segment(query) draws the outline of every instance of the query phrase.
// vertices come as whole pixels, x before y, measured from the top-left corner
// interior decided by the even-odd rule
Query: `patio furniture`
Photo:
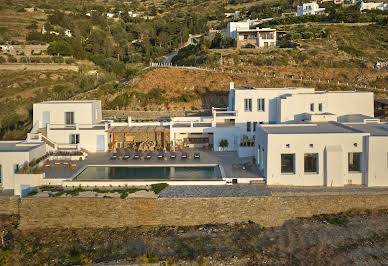
[[[188,158],[186,151],[185,153],[184,151],[181,155],[181,159],[185,159],[184,160]]]
[[[171,153],[170,155],[170,159],[176,159],[176,154],[175,153]]]
[[[73,171],[74,170],[77,168],[77,161],[71,161],[70,163],[70,167]]]
[[[137,160],[140,159],[140,153],[138,152],[136,152],[133,158],[133,159]]]
[[[123,160],[128,160],[130,157],[130,153],[128,152],[127,151],[123,157]]]
[[[46,160],[44,163],[43,167],[46,168],[50,168],[51,166],[51,164],[49,160]]]
[[[66,160],[62,162],[62,165],[65,166],[69,166],[70,164],[70,162]]]
[[[145,157],[146,160],[150,160],[152,157],[152,153],[148,152],[150,153],[147,153],[147,155]]]
[[[200,153],[194,153],[194,159],[200,159]]]
[[[61,166],[61,162],[59,161],[55,161],[54,164],[56,166]]]
[[[110,158],[112,160],[116,160],[118,156],[118,154],[117,153],[113,153]]]
[[[164,153],[160,152],[157,157],[158,159],[162,160],[164,157]]]

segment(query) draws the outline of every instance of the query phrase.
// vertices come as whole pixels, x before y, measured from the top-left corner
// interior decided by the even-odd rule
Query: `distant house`
[[[256,48],[265,48],[276,47],[276,29],[268,28],[255,28],[257,29],[239,30],[237,32],[236,44],[237,48],[249,48],[247,47]]]
[[[98,10],[89,10],[91,11],[87,13],[84,15],[91,17],[92,14]]]
[[[113,13],[108,13],[105,15],[109,18],[114,18],[115,16],[115,14]]]
[[[228,18],[235,17],[239,17],[241,15],[241,11],[236,11],[232,13],[224,13],[224,15]]]
[[[371,2],[367,3],[361,2],[360,9],[360,11],[367,10],[369,10],[378,9],[383,11],[388,10],[388,3],[377,3]]]
[[[361,2],[361,0],[350,0],[351,5],[352,4],[355,4]]]
[[[237,30],[249,30],[250,28],[250,20],[246,20],[248,21],[233,22],[229,22],[227,25],[227,37],[229,37],[235,39],[237,38]]]
[[[64,31],[64,35],[67,37],[72,37],[72,33],[71,30],[67,29]]]
[[[316,1],[309,3],[304,3],[303,5],[299,6],[297,6],[297,14],[298,16],[307,15],[312,15],[321,14],[325,12],[325,8],[320,8]]]
[[[137,14],[132,12],[133,11],[128,11],[129,18],[130,17],[137,17]]]
[[[9,45],[0,45],[0,50],[3,51],[7,51],[7,52],[12,50],[15,48],[11,45],[7,46]]]

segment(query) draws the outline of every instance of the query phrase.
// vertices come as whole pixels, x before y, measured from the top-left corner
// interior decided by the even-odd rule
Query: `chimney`
[[[230,82],[230,90],[234,89],[234,82]]]

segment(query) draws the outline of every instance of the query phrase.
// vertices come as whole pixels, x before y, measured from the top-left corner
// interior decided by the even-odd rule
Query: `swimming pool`
[[[223,179],[219,165],[205,166],[179,166],[181,165],[173,166],[154,166],[149,165],[145,166],[88,166],[77,175],[73,180],[147,180],[218,180]]]

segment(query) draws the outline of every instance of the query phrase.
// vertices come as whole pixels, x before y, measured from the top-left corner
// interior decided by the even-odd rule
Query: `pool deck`
[[[200,153],[201,158],[189,160],[189,159],[182,160],[180,157],[180,152],[177,152],[177,158],[173,160],[169,159],[166,161],[156,158],[156,154],[151,160],[135,160],[131,158],[128,160],[110,160],[111,154],[109,153],[90,153],[85,160],[77,162],[77,168],[73,170],[66,166],[55,166],[53,165],[49,168],[43,170],[46,178],[70,178],[89,165],[99,165],[122,166],[132,166],[139,165],[143,166],[148,165],[203,165],[216,164],[222,166],[226,178],[262,178],[259,173],[257,166],[253,165],[245,169],[237,167],[233,167],[233,165],[252,162],[252,157],[242,158],[238,158],[237,152],[217,152],[205,150],[187,150],[188,155],[192,155],[196,152]]]

